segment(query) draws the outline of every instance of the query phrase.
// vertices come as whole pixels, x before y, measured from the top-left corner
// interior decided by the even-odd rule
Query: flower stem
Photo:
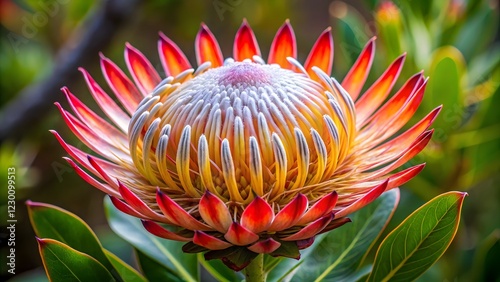
[[[264,282],[265,280],[264,267],[264,256],[263,254],[259,254],[255,259],[253,259],[251,263],[245,268],[245,272],[246,282]]]

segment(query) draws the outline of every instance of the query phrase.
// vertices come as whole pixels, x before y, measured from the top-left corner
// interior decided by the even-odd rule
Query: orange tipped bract
[[[126,43],[125,55],[129,76],[101,54],[102,71],[114,97],[110,96],[85,70],[81,70],[91,93],[107,118],[101,117],[76,98],[67,88],[63,88],[73,114],[57,105],[70,130],[97,155],[90,155],[65,142],[57,132],[53,133],[70,156],[67,160],[82,178],[95,187],[110,195],[114,205],[123,212],[142,219],[143,225],[150,233],[163,238],[185,242],[184,252],[204,252],[207,259],[221,258],[227,265],[236,270],[242,269],[259,253],[299,258],[299,250],[312,244],[315,236],[349,222],[348,215],[373,201],[385,191],[402,185],[424,169],[422,164],[393,173],[424,148],[431,138],[432,132],[429,128],[439,111],[439,107],[404,133],[396,135],[414,114],[422,99],[427,82],[422,73],[415,74],[387,101],[403,66],[405,55],[399,56],[365,92],[361,93],[375,54],[375,38],[369,41],[352,68],[341,83],[330,76],[334,49],[330,28],[325,30],[314,45],[304,65],[296,61],[297,51],[294,32],[288,20],[277,32],[266,62],[262,57],[256,37],[245,20],[236,35],[232,58],[225,59],[213,34],[203,23],[195,41],[197,68],[192,68],[187,58],[174,42],[161,33],[158,45],[160,59],[167,77],[162,79],[150,62],[135,48]]]

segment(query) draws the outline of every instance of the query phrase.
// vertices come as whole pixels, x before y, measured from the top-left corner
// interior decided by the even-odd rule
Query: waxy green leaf
[[[436,138],[441,138],[438,140],[443,141],[444,135],[455,130],[461,126],[464,113],[464,106],[463,102],[464,98],[462,79],[466,71],[465,61],[461,53],[456,48],[449,46],[438,48],[433,54],[430,72],[430,77],[426,92],[426,98],[423,104],[424,111],[429,111],[442,103],[444,109],[442,114],[437,117],[433,127],[436,129]]]
[[[109,260],[114,267],[116,269],[123,281],[132,282],[147,282],[146,278],[139,273],[133,268],[129,265],[122,261],[122,260],[112,253],[104,249],[104,251]]]
[[[244,278],[241,272],[236,272],[227,267],[221,260],[212,260],[206,261],[202,253],[198,253],[197,255],[199,263],[204,267],[206,271],[210,273],[217,281],[225,282],[236,281],[240,281],[244,279]]]
[[[460,214],[464,197],[468,194],[460,192],[449,192],[438,196],[428,202],[414,212],[386,237],[378,249],[372,273],[371,273],[367,281],[413,281],[438,260],[448,247],[453,239],[457,231],[460,218]]]
[[[142,271],[148,280],[149,281],[162,281],[177,282],[181,282],[186,281],[183,279],[174,272],[164,266],[140,251],[139,250],[135,250],[137,260],[139,264]]]
[[[104,252],[102,247],[95,234],[87,224],[81,219],[75,215],[61,208],[49,204],[27,201],[29,217],[33,228],[37,237],[53,239],[61,242],[78,251],[86,254],[92,257],[101,263],[109,271],[116,277],[117,273]]]
[[[50,281],[116,281],[111,274],[100,262],[88,255],[78,251],[58,241],[51,239],[38,239],[39,251],[48,277]]]

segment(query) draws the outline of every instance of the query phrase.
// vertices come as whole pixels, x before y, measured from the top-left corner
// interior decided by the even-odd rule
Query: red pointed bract
[[[84,171],[75,163],[70,159],[69,158],[65,158],[65,159],[80,177],[93,186],[98,189],[107,194],[118,197],[121,196],[117,192],[108,185],[106,185],[98,181],[89,175]]]
[[[282,68],[291,69],[296,69],[292,64],[288,62],[287,57],[297,58],[297,53],[296,40],[294,32],[292,27],[287,20],[280,28],[277,32],[271,46],[270,51],[268,58],[268,64],[279,64]]]
[[[353,212],[365,206],[370,203],[377,198],[386,190],[388,182],[388,179],[381,184],[377,186],[367,193],[365,195],[348,206],[335,213],[335,218],[340,218],[352,213]]]
[[[393,117],[384,127],[384,133],[381,138],[386,139],[399,130],[407,123],[416,112],[419,106],[422,101],[427,84],[427,79],[415,93],[411,96],[409,100]]]
[[[204,232],[200,231],[195,231],[195,233],[193,239],[193,243],[206,248],[210,250],[220,250],[228,248],[232,246],[233,245],[224,241],[209,235]]]
[[[100,174],[90,163],[88,160],[88,153],[82,151],[77,148],[70,145],[66,143],[58,133],[54,131],[50,131],[56,136],[56,138],[69,155],[74,159],[81,165],[86,169],[90,171],[95,175],[99,176]],[[127,174],[127,172],[123,170],[123,168],[107,161],[102,159],[95,156],[91,156],[99,166],[108,171]]]
[[[333,38],[331,32],[331,28],[327,28],[320,36],[312,48],[309,55],[304,64],[305,69],[311,77],[315,80],[319,79],[316,74],[311,68],[315,66],[319,68],[323,71],[330,77],[333,61],[334,49],[333,42]]]
[[[374,163],[379,165],[386,164],[399,158],[407,154],[411,153],[412,156],[410,158],[409,156],[405,158],[407,161],[415,155],[417,154],[425,147],[432,136],[434,130],[427,130],[421,134],[414,140],[413,140],[409,146],[403,147],[399,146],[393,150],[380,156],[378,161]],[[384,171],[390,172],[387,167],[383,167]],[[400,165],[404,164],[398,161],[398,164]],[[397,165],[396,163],[392,165]]]
[[[102,177],[109,185],[115,189],[117,189],[119,186],[116,180],[111,177],[106,170],[105,170],[96,162],[92,156],[88,155],[87,154],[87,158],[89,163]]]
[[[103,111],[125,134],[128,130],[128,123],[130,120],[130,116],[125,113],[113,100],[109,95],[105,93],[102,89],[85,69],[79,68],[83,75],[87,83],[88,88],[94,99]]]
[[[140,51],[139,51],[131,45],[127,43],[125,51],[125,59],[128,68],[136,84],[144,96],[150,94],[153,89],[160,83],[161,79],[157,72],[151,64]]]
[[[97,134],[68,112],[63,109],[60,104],[56,102],[55,104],[62,115],[63,119],[70,129],[81,141],[95,152],[105,157],[110,160],[117,161],[119,160],[117,156],[119,156],[124,159],[128,159],[129,157],[121,151],[116,148],[114,144],[110,143],[110,140],[101,136]]]
[[[341,84],[344,89],[350,94],[352,100],[356,100],[360,93],[364,85],[370,71],[374,56],[375,52],[375,37],[368,42],[362,51],[358,58],[345,77]]]
[[[257,253],[261,253],[268,254],[273,252],[278,249],[281,245],[282,244],[278,242],[271,238],[270,238],[263,240],[256,243],[248,247],[249,250],[254,252]]]
[[[410,100],[415,91],[419,89],[423,81],[423,77],[422,73],[418,73],[411,77],[401,88],[397,93],[393,95],[389,101],[388,101],[369,118],[364,122],[366,123],[370,122],[370,126],[379,127],[384,126],[403,106],[406,103]]]
[[[298,249],[301,250],[309,247],[314,243],[315,239],[315,237],[312,237],[307,239],[296,241],[296,242]]]
[[[176,76],[185,70],[191,68],[191,65],[185,55],[175,43],[162,33],[160,33],[160,38],[158,42],[158,50],[160,55],[160,59],[167,76]]]
[[[268,229],[268,231],[279,231],[283,230],[292,226],[299,220],[306,210],[308,205],[308,201],[306,197],[302,194],[297,194],[297,196],[280,211],[276,216],[272,224]]]
[[[364,94],[356,103],[356,110],[357,124],[362,124],[382,103],[386,98],[390,92],[400,74],[406,55],[404,53],[394,61],[384,73]]]
[[[333,213],[332,215],[331,213],[327,215],[318,219],[306,226],[296,233],[281,239],[284,241],[293,241],[302,240],[313,237],[314,236],[320,232],[331,222],[333,218]]]
[[[101,68],[103,75],[111,89],[120,102],[125,108],[129,114],[133,114],[136,110],[137,106],[143,98],[143,96],[136,87],[118,66],[115,65],[112,61],[107,58],[101,53]]]
[[[443,107],[441,105],[433,110],[425,117],[420,121],[409,129],[403,133],[391,140],[378,147],[377,146],[377,151],[385,152],[392,149],[396,150],[399,147],[406,147],[410,146],[413,141],[426,130],[428,129],[435,119]]]
[[[125,201],[126,202],[132,207],[139,212],[153,219],[164,221],[165,219],[154,211],[148,206],[134,193],[128,188],[124,186],[121,182],[118,182],[120,194]]]
[[[274,213],[270,205],[260,197],[255,197],[249,205],[245,209],[242,214],[240,222],[241,222],[241,225],[255,233],[258,233],[266,230],[271,224],[274,218]]]
[[[50,132],[54,135],[59,142],[60,144],[70,156],[87,169],[91,171],[91,172],[95,174],[98,173],[88,162],[87,157],[88,154],[84,153],[80,151],[76,148],[66,143],[59,134],[55,131],[51,130]],[[69,161],[73,162],[73,160],[65,158]]]
[[[238,223],[234,222],[232,224],[225,235],[224,234],[225,239],[235,245],[240,246],[244,246],[253,243],[259,239],[259,236],[253,232],[242,226]]]
[[[191,230],[200,230],[204,231],[211,230],[212,228],[200,222],[193,217],[174,201],[158,189],[156,196],[157,202],[160,209],[168,220],[174,224],[185,228]]]
[[[94,112],[83,103],[75,96],[73,95],[67,87],[63,87],[62,90],[66,97],[71,107],[79,119],[84,123],[97,130],[104,135],[109,136],[113,136],[113,139],[117,139],[120,143],[124,144],[128,143],[128,141],[125,134],[109,123]]]
[[[370,142],[374,147],[385,141],[386,139],[394,134],[406,124],[417,110],[422,100],[426,85],[426,81],[425,81],[416,92],[412,94],[408,101],[403,106],[399,111],[395,114],[382,126],[377,127],[371,126],[365,129],[360,136],[373,136],[370,141]],[[408,131],[404,133],[378,147],[378,148],[372,152],[377,152],[382,148],[389,148],[390,145],[395,149],[403,147],[408,147],[422,131],[416,131],[410,132]],[[419,121],[411,130],[419,130],[415,127],[418,125],[420,130],[422,125]],[[433,117],[429,115],[423,119],[427,120]],[[440,110],[434,111],[430,113],[438,114]],[[404,139],[406,143],[399,142]],[[427,121],[421,120],[425,123]],[[390,154],[385,152],[384,152],[384,154]],[[426,128],[422,130],[428,129]]]
[[[424,163],[409,168],[399,172],[391,176],[390,176],[387,189],[390,189],[398,187],[404,184],[411,179],[421,172],[424,168],[425,167],[425,163]]]
[[[252,59],[254,55],[261,56],[260,50],[257,41],[253,32],[251,28],[248,24],[246,20],[244,20],[241,26],[236,35],[235,40],[233,47],[233,52],[234,60],[238,61],[242,61],[245,59]]]
[[[319,234],[321,234],[327,232],[336,228],[340,227],[345,224],[351,222],[351,219],[347,218],[348,217],[344,217],[342,218],[336,219],[330,222],[330,224],[325,227]]]
[[[297,225],[303,225],[314,221],[332,211],[335,207],[338,197],[337,191],[333,191],[319,200],[311,207],[307,211],[300,219],[297,223]]]
[[[201,216],[206,223],[222,233],[225,233],[228,229],[232,222],[232,218],[226,205],[223,201],[211,193],[207,190],[200,200],[199,207],[199,211]]]
[[[372,177],[376,177],[381,176],[386,174],[407,162],[425,148],[432,136],[434,130],[428,130],[420,135],[411,146],[398,155],[401,156],[395,161],[389,165],[384,167],[377,171],[373,172]]]
[[[145,216],[134,209],[129,205],[125,202],[116,197],[112,196],[110,196],[110,199],[114,206],[119,210],[124,213],[134,217],[141,218],[145,217]]]
[[[143,225],[146,230],[154,235],[162,238],[184,242],[188,242],[192,240],[191,238],[187,238],[183,236],[177,234],[173,232],[168,230],[156,223],[152,221],[146,220],[141,220],[141,221]]]
[[[213,68],[221,66],[223,63],[223,56],[217,41],[212,33],[205,24],[202,24],[195,41],[195,49],[198,66],[206,62],[211,62],[211,67]]]

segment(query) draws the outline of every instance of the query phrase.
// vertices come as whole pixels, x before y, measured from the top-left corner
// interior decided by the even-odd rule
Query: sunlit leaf
[[[51,281],[115,281],[115,280],[108,270],[97,260],[86,254],[78,251],[58,241],[51,239],[38,239],[39,250],[47,275]]]
[[[244,278],[241,272],[236,272],[230,269],[225,265],[223,264],[221,260],[212,260],[206,261],[202,253],[197,253],[199,263],[218,281],[224,282],[237,281],[241,280]]]
[[[161,281],[180,282],[184,281],[180,276],[170,269],[159,263],[155,260],[146,255],[140,251],[136,250],[136,256],[141,269],[144,274],[149,281]]]
[[[453,239],[458,227],[462,205],[464,198],[467,194],[460,192],[448,192],[436,197],[415,211],[385,238],[378,249],[372,273],[371,273],[367,281],[411,281],[417,278],[433,264],[437,261],[448,247]]]
[[[61,208],[48,204],[28,201],[27,203],[29,216],[31,223],[36,235],[41,238],[47,238],[59,241],[80,252],[87,254],[97,260],[111,272],[116,275],[116,271],[103,251],[102,246],[94,233],[84,221],[75,215]]]
[[[476,13],[469,13],[466,23],[456,36],[455,46],[462,51],[466,58],[471,58],[474,54],[483,49],[492,42],[498,29],[499,24],[497,14],[495,12],[495,8],[486,1],[476,1],[478,2],[482,2]],[[481,33],[476,31],[481,30]]]
[[[500,229],[496,229],[486,238],[480,243],[476,250],[474,255],[471,274],[470,281],[497,281],[500,277],[500,270],[496,267],[491,267],[498,263],[497,259],[500,252]]]
[[[134,269],[129,265],[122,261],[122,260],[112,253],[106,250],[104,250],[105,253],[111,263],[117,271],[122,279],[125,281],[136,282],[145,282],[147,281],[144,276],[143,276]]]

